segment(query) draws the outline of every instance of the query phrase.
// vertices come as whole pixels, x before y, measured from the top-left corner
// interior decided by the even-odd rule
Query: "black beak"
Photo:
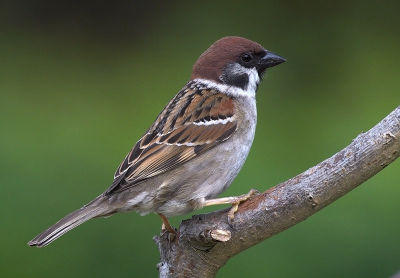
[[[286,61],[287,60],[271,52],[267,51],[266,55],[260,59],[258,66],[260,69],[264,69],[268,68],[273,67],[282,63]]]

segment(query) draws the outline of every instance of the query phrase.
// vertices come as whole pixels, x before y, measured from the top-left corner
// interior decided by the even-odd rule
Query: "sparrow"
[[[69,214],[30,241],[27,245],[41,247],[46,246],[70,230],[94,217],[107,217],[119,212],[135,211],[142,215],[153,212],[158,214],[163,222],[163,229],[171,233],[177,233],[168,222],[168,217],[183,215],[210,205],[221,204],[233,204],[227,218],[232,220],[240,202],[244,201],[254,194],[253,190],[248,193],[237,197],[215,198],[230,185],[241,169],[248,155],[254,138],[257,118],[256,101],[256,91],[267,69],[285,62],[285,59],[265,49],[258,43],[241,37],[229,36],[216,41],[202,54],[194,65],[191,77],[187,83],[165,107],[158,116],[153,124],[134,146],[115,172],[113,183],[105,192],[81,208]]]

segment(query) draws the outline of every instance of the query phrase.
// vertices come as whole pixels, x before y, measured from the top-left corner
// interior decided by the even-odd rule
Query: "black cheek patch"
[[[223,76],[223,80],[224,84],[230,85],[233,86],[240,88],[244,90],[247,88],[249,82],[249,78],[248,74],[244,73],[245,74],[235,74],[225,75]]]
[[[237,75],[233,76],[229,82],[229,85],[232,85],[240,88],[244,90],[247,88],[249,82],[249,78],[247,74],[240,74],[242,75]]]

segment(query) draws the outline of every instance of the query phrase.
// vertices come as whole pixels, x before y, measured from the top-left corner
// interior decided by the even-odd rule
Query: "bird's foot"
[[[234,215],[235,213],[238,209],[240,203],[245,201],[252,197],[254,195],[258,195],[260,191],[253,189],[251,189],[247,194],[239,195],[241,196],[227,197],[222,198],[207,200],[205,202],[205,206],[215,205],[220,204],[231,204],[232,206],[228,213],[228,223],[231,227],[232,226],[232,222],[234,219]]]
[[[232,206],[228,213],[228,223],[231,227],[232,226],[232,222],[234,219],[234,215],[237,211],[239,207],[239,204],[247,200],[252,197],[252,196],[257,195],[260,193],[258,190],[252,189],[246,194],[240,195],[241,196],[232,197],[230,198],[234,198],[233,202],[232,203],[231,202]]]
[[[161,229],[161,235],[165,235],[163,234],[168,233],[168,240],[171,242],[175,241],[178,235],[178,231],[173,227],[170,224],[167,218],[167,217],[160,213],[157,213],[163,222]]]

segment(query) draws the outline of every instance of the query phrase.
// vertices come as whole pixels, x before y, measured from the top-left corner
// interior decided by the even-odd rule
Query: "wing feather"
[[[141,139],[135,145],[118,168],[115,174],[113,184],[104,194],[108,195],[123,191],[144,181],[172,169],[197,157],[229,138],[237,130],[237,123],[234,111],[234,104],[233,99],[213,89],[199,89],[189,84],[172,99],[158,116],[155,122]]]

